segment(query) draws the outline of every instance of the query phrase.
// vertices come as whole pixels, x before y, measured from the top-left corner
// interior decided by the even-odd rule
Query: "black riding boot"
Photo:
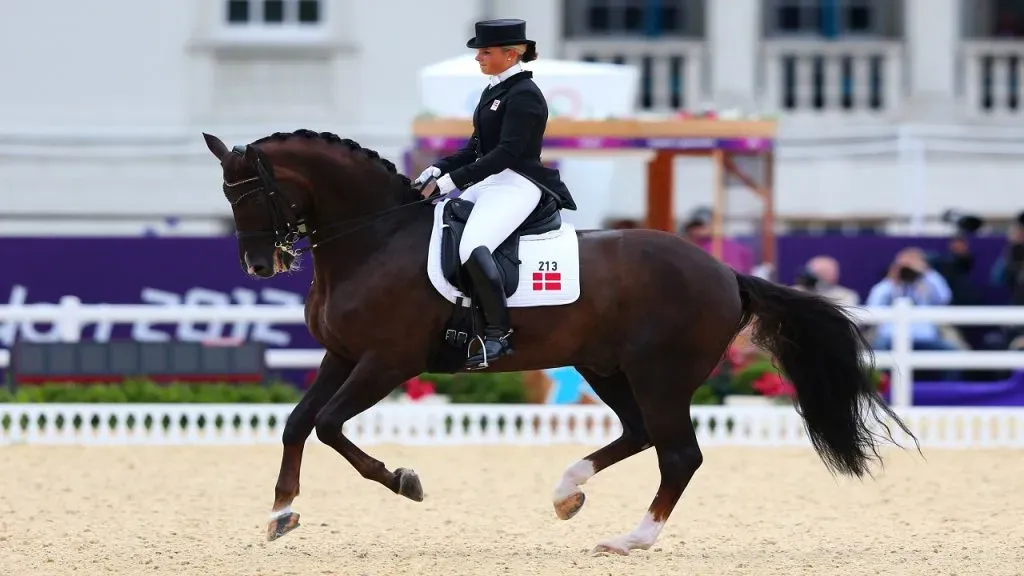
[[[484,341],[480,351],[469,357],[466,363],[466,369],[478,369],[485,368],[496,359],[512,353],[512,349],[508,338],[511,333],[506,297],[497,266],[492,255],[484,245],[473,250],[464,266],[470,277],[476,297],[480,304],[485,320]]]

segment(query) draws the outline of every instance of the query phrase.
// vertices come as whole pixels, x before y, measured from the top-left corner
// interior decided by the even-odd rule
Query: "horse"
[[[543,202],[495,254],[505,275],[515,342],[514,353],[487,366],[484,371],[526,371],[573,365],[621,423],[621,436],[566,467],[552,494],[555,517],[566,521],[577,514],[586,500],[581,486],[601,471],[652,446],[656,451],[661,484],[635,529],[598,543],[591,552],[621,554],[652,547],[703,458],[690,417],[690,400],[739,332],[748,326],[756,344],[768,351],[795,389],[794,402],[817,454],[831,474],[863,478],[874,461],[881,463],[880,443],[896,443],[887,422],[893,422],[917,443],[917,439],[877,392],[870,375],[873,357],[854,320],[840,307],[823,298],[734,271],[697,246],[671,233],[647,229],[577,230]],[[472,204],[420,190],[378,153],[333,134],[304,130],[274,134],[230,149],[217,137],[203,132],[207,147],[222,167],[223,191],[232,208],[242,271],[261,279],[292,270],[303,253],[311,253],[313,277],[305,304],[305,325],[325,351],[315,378],[287,418],[282,435],[283,449],[266,538],[277,540],[298,526],[299,514],[291,508],[299,492],[303,445],[311,433],[346,459],[361,476],[413,501],[423,501],[422,481],[411,468],[390,469],[358,447],[343,434],[344,423],[378,403],[405,381],[424,372],[460,372],[481,324],[471,294],[456,272],[437,273],[459,230]],[[445,297],[443,288],[461,287],[466,291]]]

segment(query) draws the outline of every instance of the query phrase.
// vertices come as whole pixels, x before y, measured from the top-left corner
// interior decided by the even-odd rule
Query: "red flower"
[[[891,382],[891,377],[888,372],[884,372],[880,374],[879,393],[883,394],[888,392],[890,390]]]
[[[752,384],[753,389],[765,396],[771,397],[780,396],[786,396],[791,397],[795,396],[795,388],[785,379],[779,374],[775,372],[766,372]]]
[[[418,377],[414,377],[405,383],[405,391],[412,400],[417,400],[425,396],[431,395],[435,393],[435,388],[433,383],[423,380]]]

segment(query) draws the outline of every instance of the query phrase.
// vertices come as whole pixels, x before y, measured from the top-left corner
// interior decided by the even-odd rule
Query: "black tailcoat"
[[[556,198],[559,208],[575,210],[576,205],[568,189],[561,180],[558,170],[544,166],[540,158],[543,138],[548,118],[547,104],[542,92],[533,81],[531,71],[522,71],[509,77],[495,86],[490,86],[483,91],[473,118],[474,131],[470,141],[461,150],[433,164],[444,174],[449,173],[454,184],[462,190],[506,169],[510,169],[529,179]]]

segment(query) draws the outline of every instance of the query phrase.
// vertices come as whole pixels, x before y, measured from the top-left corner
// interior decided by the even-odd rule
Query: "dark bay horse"
[[[580,486],[601,470],[653,446],[657,453],[661,485],[636,529],[598,544],[594,551],[624,554],[651,547],[703,458],[690,419],[690,400],[740,330],[750,323],[756,343],[771,353],[796,389],[796,403],[814,448],[830,472],[860,477],[867,473],[881,441],[896,443],[888,429],[892,421],[913,439],[911,432],[877,393],[862,355],[869,349],[852,320],[838,307],[825,299],[735,272],[680,236],[653,230],[578,231],[582,295],[570,305],[510,308],[516,351],[487,370],[522,371],[574,365],[622,423],[622,436],[566,468],[554,491],[553,504],[558,518],[570,519],[585,502]],[[298,526],[298,515],[290,508],[298,493],[303,446],[311,432],[345,458],[362,476],[414,501],[424,499],[420,481],[412,469],[390,469],[355,445],[342,433],[345,422],[376,404],[405,381],[425,371],[437,371],[437,347],[454,307],[428,281],[426,265],[434,208],[388,160],[334,134],[301,131],[274,135],[231,149],[215,136],[204,134],[208,148],[222,165],[224,192],[232,207],[239,243],[239,262],[248,273],[265,279],[293,267],[296,241],[308,236],[313,263],[313,280],[305,306],[307,328],[326,351],[314,382],[289,415],[283,433],[283,452],[267,536],[272,541]]]

